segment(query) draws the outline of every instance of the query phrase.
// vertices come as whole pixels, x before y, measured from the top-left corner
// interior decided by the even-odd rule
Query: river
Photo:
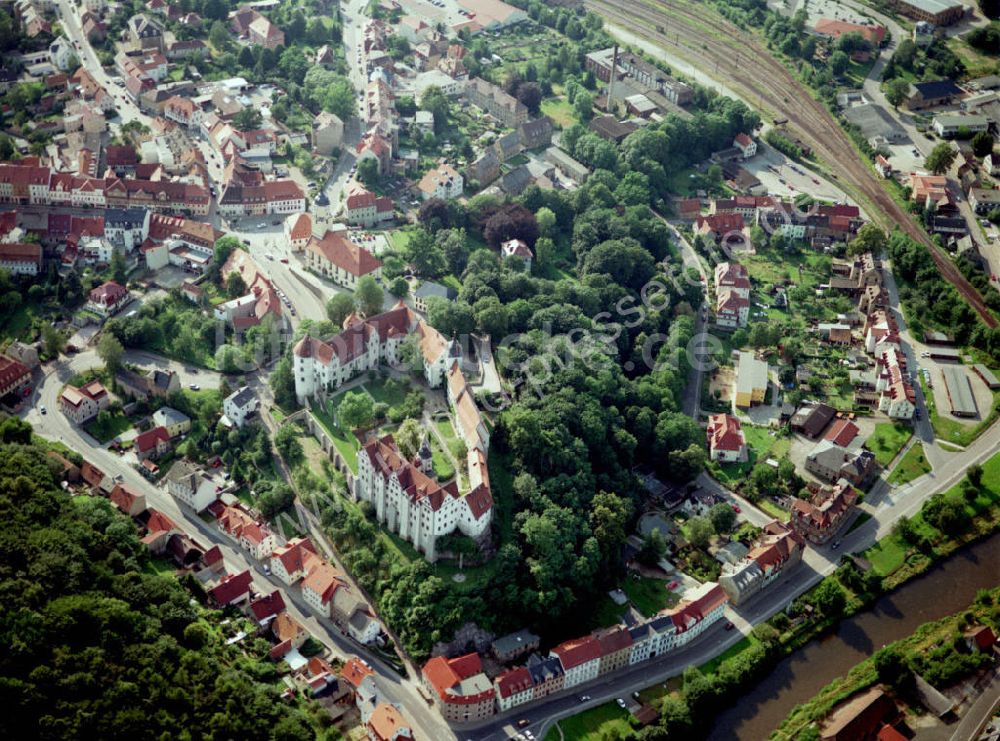
[[[920,625],[960,611],[970,603],[979,589],[997,586],[1000,581],[1000,534],[995,534],[986,540],[960,550],[927,572],[880,599],[872,608],[841,623],[835,633],[809,643],[779,664],[771,675],[719,715],[710,737],[711,741],[760,741],[769,735],[797,704],[807,701],[823,687],[884,645],[909,635]]]

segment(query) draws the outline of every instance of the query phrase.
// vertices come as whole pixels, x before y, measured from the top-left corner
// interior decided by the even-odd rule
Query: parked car
[[[41,415],[46,415],[47,413],[47,409],[45,405],[42,405],[39,410]]]
[[[619,707],[623,709],[626,707],[626,703],[624,699],[622,698],[618,698],[617,697],[616,702]]]
[[[200,391],[200,385],[196,384],[189,384],[189,389],[193,391]]]
[[[726,631],[730,631],[734,629],[735,627],[733,623],[727,620],[724,627]]]

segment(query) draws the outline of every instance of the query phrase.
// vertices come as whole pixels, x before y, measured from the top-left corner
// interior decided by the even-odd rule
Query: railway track
[[[998,322],[976,289],[969,283],[950,259],[885,191],[870,168],[862,161],[849,138],[822,103],[813,98],[809,90],[749,32],[744,31],[720,16],[710,6],[678,0],[585,0],[588,8],[632,33],[666,48],[670,47],[681,57],[720,80],[748,101],[757,101],[761,108],[781,115],[823,162],[838,169],[832,176],[866,205],[874,221],[887,230],[897,228],[928,248],[943,277],[950,282],[989,327],[996,327]]]

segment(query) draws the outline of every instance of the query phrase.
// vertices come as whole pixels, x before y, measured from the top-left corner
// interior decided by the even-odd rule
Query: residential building
[[[394,203],[390,197],[379,197],[368,191],[363,189],[348,195],[345,202],[347,220],[348,224],[370,227],[394,218]]]
[[[540,147],[548,147],[551,143],[554,127],[552,120],[547,115],[540,118],[523,122],[518,128],[520,142],[523,149],[529,150],[536,149]]]
[[[755,539],[745,557],[734,563],[724,563],[718,583],[726,593],[733,604],[738,605],[760,592],[779,578],[785,569],[792,567],[800,561],[805,547],[805,541],[799,533],[785,524],[776,520],[764,526],[760,535]]]
[[[537,650],[540,644],[540,637],[525,628],[515,632],[495,639],[491,645],[491,653],[500,663],[508,663],[523,655]]]
[[[621,626],[616,626],[599,632],[594,636],[599,645],[600,653],[599,676],[616,672],[628,666],[632,648],[632,638],[628,628]]]
[[[738,358],[736,384],[735,404],[737,408],[746,409],[757,404],[763,403],[768,385],[768,367],[766,361],[757,359],[752,351],[740,351]]]
[[[150,236],[151,214],[147,209],[139,207],[133,208],[107,208],[104,213],[104,237],[117,247],[130,252],[143,243]]]
[[[187,460],[179,460],[172,465],[164,478],[168,492],[178,501],[199,513],[203,511],[217,500],[220,487],[203,471]]]
[[[113,281],[109,281],[89,291],[87,308],[104,317],[111,317],[132,301],[132,296],[126,288]]]
[[[661,634],[660,650],[673,650],[690,642],[722,617],[729,598],[719,584],[712,582],[705,582],[695,589],[685,593],[684,599],[675,607],[661,612],[661,615],[669,619],[672,627]]]
[[[378,132],[367,132],[361,139],[356,147],[357,159],[359,165],[363,159],[375,159],[378,173],[382,175],[390,172],[393,154],[393,146],[391,141]]]
[[[509,710],[516,706],[529,702],[533,699],[534,686],[531,675],[527,668],[522,666],[511,669],[499,675],[494,681],[494,685],[498,706],[501,713]]]
[[[806,458],[805,469],[819,478],[829,482],[836,482],[845,478],[853,485],[865,490],[877,472],[877,465],[873,453],[866,450],[850,450],[839,446],[828,440],[820,440]]]
[[[0,356],[0,400],[10,394],[23,394],[25,389],[31,384],[32,370],[22,362],[6,356]]]
[[[532,700],[538,700],[563,690],[565,685],[565,677],[560,660],[555,656],[543,657],[534,652],[528,659],[526,666],[531,676],[533,685]]]
[[[313,231],[312,217],[307,213],[289,215],[285,220],[284,225],[285,235],[292,250],[296,252],[302,251],[306,246],[312,237]]]
[[[743,159],[749,159],[756,155],[757,151],[757,143],[750,135],[741,132],[734,137],[733,146],[739,150]]]
[[[423,199],[438,198],[445,200],[459,198],[463,192],[464,181],[461,175],[450,165],[445,162],[428,171],[419,182],[417,186]]]
[[[138,14],[129,19],[126,30],[130,41],[140,49],[162,49],[163,39],[163,30],[159,23],[144,14]]]
[[[332,603],[335,592],[340,589],[347,589],[347,584],[343,574],[331,564],[318,556],[306,555],[306,573],[301,584],[302,594],[304,600],[314,612],[325,617],[332,617]]]
[[[259,521],[240,506],[225,506],[217,519],[217,524],[220,531],[232,539],[255,559],[259,561],[269,558],[277,544],[275,536],[266,523]]]
[[[277,589],[267,595],[263,595],[251,600],[248,606],[249,611],[260,627],[269,626],[275,618],[286,610],[286,605],[281,591]]]
[[[281,215],[300,213],[306,210],[305,194],[300,186],[294,180],[271,180],[255,185],[244,185],[232,180],[226,187],[219,201],[219,213],[227,217],[238,217],[276,214]]]
[[[469,102],[483,110],[508,128],[514,128],[528,120],[528,110],[525,105],[493,84],[477,77],[466,83],[465,93]]]
[[[744,327],[748,323],[750,302],[750,279],[745,267],[737,263],[723,262],[716,266],[714,275],[716,294],[716,323],[720,326],[730,328]]]
[[[77,425],[81,425],[97,416],[97,414],[110,406],[111,398],[106,388],[98,381],[94,380],[79,387],[67,385],[59,397],[60,410]]]
[[[37,349],[33,345],[22,342],[18,340],[13,340],[4,351],[4,355],[8,358],[15,360],[26,366],[31,371],[39,367],[40,363]],[[981,369],[976,371],[982,373]]]
[[[436,703],[444,719],[449,722],[470,722],[487,718],[495,714],[496,690],[484,672],[478,654],[471,653],[463,656],[451,659],[439,656],[430,659],[422,668],[422,676]]]
[[[565,676],[564,687],[569,688],[597,678],[599,672],[601,660],[601,650],[600,643],[590,635],[582,638],[566,641],[552,649],[550,654],[558,658]]]
[[[828,404],[808,402],[803,404],[790,419],[790,426],[792,430],[812,439],[818,438],[824,431],[836,415],[836,410]]]
[[[345,231],[327,231],[322,238],[312,237],[306,245],[305,258],[306,266],[338,284],[354,290],[360,278],[369,275],[377,279],[381,279],[382,262],[367,250],[353,242]]]
[[[203,110],[189,98],[178,96],[175,95],[167,100],[164,106],[163,114],[166,119],[174,121],[186,127],[200,127],[203,119]]]
[[[969,191],[968,196],[970,205],[978,215],[985,216],[995,210],[1000,209],[1000,190],[991,188],[972,187]]]
[[[284,32],[263,16],[259,16],[251,22],[248,28],[248,39],[250,43],[262,46],[273,51],[279,47],[285,45],[285,39]]]
[[[134,439],[134,447],[136,455],[139,461],[154,460],[166,454],[171,450],[170,436],[165,427],[155,427],[147,431],[141,433]]]
[[[532,250],[522,239],[512,239],[506,241],[501,244],[501,254],[505,262],[511,258],[518,258],[523,262],[525,271],[530,273],[532,261],[534,257]]]
[[[252,575],[249,569],[237,574],[225,574],[217,585],[207,591],[211,602],[220,608],[241,603],[249,599],[252,588]]]
[[[343,142],[343,135],[344,125],[342,120],[335,114],[323,111],[314,118],[312,129],[313,139],[313,147],[320,155],[331,156],[333,152],[339,149]]]
[[[942,114],[935,117],[933,121],[933,128],[941,138],[951,138],[960,134],[973,135],[977,133],[987,131],[990,123],[988,117],[981,115],[957,114]]]
[[[131,517],[136,517],[146,510],[146,498],[144,494],[137,491],[127,484],[115,484],[108,496],[112,504],[122,512]]]
[[[413,298],[414,308],[421,313],[426,313],[428,309],[427,301],[432,298],[439,298],[446,301],[453,301],[457,295],[453,288],[430,281],[423,281],[413,294]]]
[[[413,741],[414,737],[413,732],[399,707],[386,703],[380,703],[374,709],[367,721],[366,726],[368,741]]]
[[[276,548],[271,555],[270,566],[273,575],[278,578],[287,585],[291,585],[305,576],[309,557],[317,555],[314,546],[309,538],[295,538],[284,545]]]
[[[739,463],[748,461],[748,450],[746,440],[739,419],[727,414],[714,414],[709,417],[707,432],[710,455],[711,460],[728,463]]]
[[[5,243],[0,243],[0,269],[4,270],[13,275],[24,275],[33,276],[38,275],[41,269],[43,252],[41,244],[35,243]]]
[[[248,386],[243,386],[229,395],[223,402],[223,410],[226,419],[238,428],[243,426],[249,418],[253,416],[258,409],[259,402],[253,390]]]

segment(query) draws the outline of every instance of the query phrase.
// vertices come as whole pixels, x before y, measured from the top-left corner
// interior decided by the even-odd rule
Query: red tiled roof
[[[552,649],[552,653],[558,656],[565,671],[575,667],[600,658],[601,654],[600,644],[593,638],[588,636],[583,638],[574,639],[567,641]]]
[[[373,670],[361,662],[361,660],[355,657],[351,657],[343,665],[340,675],[346,682],[356,689],[361,685],[365,678],[374,674]]]
[[[240,597],[244,594],[249,592],[252,581],[251,573],[249,569],[234,575],[231,574],[224,576],[218,585],[209,591],[209,595],[218,605],[226,605]]]
[[[20,381],[24,376],[30,376],[31,372],[28,367],[16,360],[4,356],[0,356],[0,388],[5,388]]]
[[[715,414],[710,417],[707,430],[711,448],[732,452],[740,451],[745,446],[745,440],[739,419],[727,414]]]
[[[282,594],[280,590],[275,590],[270,595],[262,596],[250,602],[249,606],[257,621],[262,622],[267,619],[275,616],[285,610],[285,603]]]
[[[40,266],[42,258],[42,248],[40,244],[34,243],[0,243],[0,262],[30,262]]]
[[[140,453],[144,453],[148,451],[156,448],[159,442],[169,443],[170,437],[166,427],[160,426],[140,434],[135,439],[135,447]]]
[[[533,685],[531,675],[526,667],[520,666],[506,672],[497,677],[496,682],[497,690],[501,698],[507,698],[513,695],[532,689]]]
[[[834,443],[842,447],[846,447],[860,432],[858,426],[846,419],[836,419],[825,435],[825,439]]]
[[[356,277],[361,277],[376,271],[382,266],[382,262],[368,251],[350,240],[343,232],[334,232],[328,231],[322,239],[312,238],[307,246],[307,250],[314,252],[333,265]]]
[[[136,491],[129,486],[124,484],[116,484],[109,495],[110,501],[121,511],[126,514],[130,514],[133,506],[137,500],[145,497],[141,493]]]

